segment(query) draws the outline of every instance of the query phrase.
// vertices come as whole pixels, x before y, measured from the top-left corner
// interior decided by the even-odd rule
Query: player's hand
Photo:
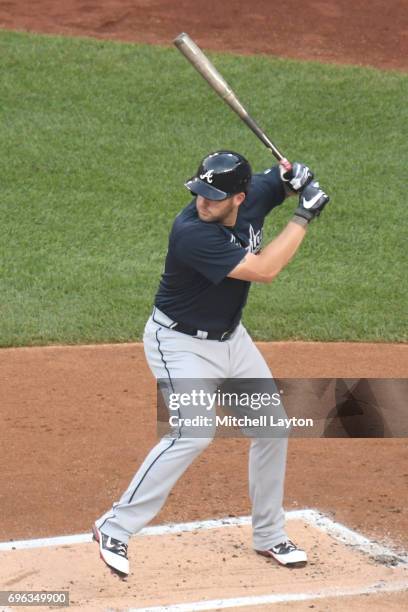
[[[330,199],[328,195],[321,189],[317,181],[313,181],[307,185],[299,195],[299,204],[294,214],[299,217],[305,219],[308,223],[320,214]]]
[[[314,175],[310,168],[304,164],[297,162],[293,162],[292,168],[289,172],[283,163],[279,165],[280,177],[284,184],[292,194],[301,192],[312,179]]]

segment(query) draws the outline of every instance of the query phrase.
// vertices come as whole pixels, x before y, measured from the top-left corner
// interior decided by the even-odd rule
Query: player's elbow
[[[268,284],[272,283],[282,270],[282,267],[279,262],[276,261],[272,262],[263,260],[262,256],[258,256],[255,260],[256,267],[255,270],[255,274],[257,278],[254,278],[255,282],[259,282],[264,284]]]
[[[278,275],[281,269],[276,266],[265,265],[265,263],[261,261],[259,257],[251,254],[233,270],[231,272],[229,276],[236,279],[252,282],[267,284],[271,283]]]
[[[259,269],[255,272],[253,272],[252,277],[250,281],[265,284],[270,284],[278,275],[281,270],[275,269],[269,269],[265,270]]]
[[[278,275],[280,271],[281,270],[276,269],[275,270],[271,270],[267,272],[263,275],[263,280],[259,281],[265,284],[269,284],[273,282]]]

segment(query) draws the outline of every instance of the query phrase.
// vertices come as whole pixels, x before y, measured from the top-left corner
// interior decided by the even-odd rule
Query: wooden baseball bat
[[[291,164],[250,115],[241,103],[232,89],[210,61],[202,51],[190,37],[187,33],[182,33],[173,41],[175,45],[214,90],[244,122],[272,153],[279,162],[288,172],[293,168]]]

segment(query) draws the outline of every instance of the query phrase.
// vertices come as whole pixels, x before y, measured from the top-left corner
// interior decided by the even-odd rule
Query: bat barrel
[[[231,88],[225,80],[192,39],[186,33],[182,33],[174,40],[174,44],[179,50],[190,62],[195,68],[207,81],[216,92],[224,99],[230,94],[233,93]]]
[[[283,162],[287,161],[283,155],[267,136],[256,122],[248,113],[244,106],[240,102],[232,89],[197,45],[189,36],[188,34],[183,32],[175,38],[174,43],[179,50],[189,61],[214,90],[240,117],[246,124],[272,153],[278,161]]]

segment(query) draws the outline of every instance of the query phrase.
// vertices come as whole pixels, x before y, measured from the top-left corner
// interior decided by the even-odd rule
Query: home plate
[[[248,517],[149,528],[132,539],[129,548],[131,573],[126,582],[115,578],[99,558],[97,544],[90,542],[88,534],[63,538],[0,544],[1,579],[0,591],[69,591],[70,610],[121,610],[187,612],[194,610],[237,609],[273,609],[276,604],[294,604],[299,610],[301,602],[330,601],[329,608],[338,610],[336,602],[364,595],[365,604],[369,610],[371,598],[396,596],[405,602],[408,586],[408,567],[407,558],[375,543],[314,511],[289,512],[287,527],[290,538],[308,552],[309,562],[305,568],[289,569],[254,553],[251,541],[251,529]]]

